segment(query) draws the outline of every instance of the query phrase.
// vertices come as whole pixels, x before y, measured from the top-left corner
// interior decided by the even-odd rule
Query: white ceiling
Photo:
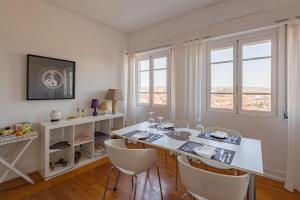
[[[199,9],[200,9],[225,0],[47,0],[47,1],[69,10],[90,18],[110,26],[127,33],[131,33],[146,27],[151,26],[170,19],[174,17],[180,16]]]

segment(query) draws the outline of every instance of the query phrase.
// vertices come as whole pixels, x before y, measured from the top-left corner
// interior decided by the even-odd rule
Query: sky
[[[242,61],[242,67],[243,87],[256,87],[271,88],[271,58],[263,58],[265,59],[247,60]],[[232,87],[233,73],[233,62],[226,63],[216,64],[211,64],[211,83],[212,87]],[[254,44],[244,45],[242,48],[242,59],[253,59],[259,57],[266,57],[271,56],[271,43],[272,42],[268,41],[263,43],[258,44]],[[229,61],[233,61],[233,47],[223,49],[219,49],[211,51],[211,63]]]
[[[258,57],[266,57],[271,56],[271,41],[265,41],[262,43],[256,43],[246,44],[242,46],[242,59],[251,59],[253,60],[244,60],[242,63],[242,67],[243,87],[254,87],[267,88],[271,89],[271,58],[257,59],[253,59]],[[233,87],[233,47],[228,47],[221,49],[216,49],[211,51],[211,87]],[[154,87],[162,87],[166,86],[166,70],[158,70],[154,72]],[[139,81],[142,88],[149,87],[149,71],[141,72]],[[163,58],[154,58],[153,63],[154,69],[166,68],[166,57]],[[139,70],[149,70],[149,60],[144,60],[139,63]],[[218,62],[223,62],[225,61],[229,61],[226,63],[212,64]],[[148,92],[146,89],[142,92]]]

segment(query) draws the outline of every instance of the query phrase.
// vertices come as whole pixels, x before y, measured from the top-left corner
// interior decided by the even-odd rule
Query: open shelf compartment
[[[124,117],[115,117],[117,118],[113,118],[112,121],[111,129],[112,131],[120,129],[124,127]]]
[[[74,145],[77,146],[83,144],[88,143],[94,140],[94,125],[91,121],[90,123],[87,123],[79,124],[75,126],[74,139]]]
[[[74,148],[74,164],[79,164],[90,161],[91,160],[94,158],[94,141],[90,142],[76,146]]]
[[[65,141],[72,146],[73,144],[73,135],[74,127],[72,126],[66,126],[66,127],[51,129],[50,132],[49,150],[50,154],[51,153],[55,151],[59,151],[59,149],[54,149],[56,150],[50,149],[51,145],[56,144],[56,143]]]
[[[74,162],[73,159],[73,147],[68,148],[64,149],[63,150],[51,153],[49,159],[49,168],[50,176],[55,175],[59,175],[57,174],[63,173],[71,168],[72,168]],[[65,162],[67,163],[64,163]]]

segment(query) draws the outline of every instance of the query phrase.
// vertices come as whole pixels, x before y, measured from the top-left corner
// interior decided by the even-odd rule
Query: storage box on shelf
[[[62,120],[58,122],[53,122],[41,123],[40,128],[41,132],[39,140],[39,167],[41,175],[46,179],[48,179],[64,173],[68,171],[90,163],[106,156],[106,151],[103,144],[105,140],[109,138],[112,129],[123,128],[125,124],[124,119],[124,113],[118,113],[116,114],[108,114],[97,116],[92,116],[71,120]],[[69,146],[62,149],[50,149],[50,146],[63,141],[67,142]]]

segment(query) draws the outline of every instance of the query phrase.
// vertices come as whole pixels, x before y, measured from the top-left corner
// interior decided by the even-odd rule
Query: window
[[[253,37],[249,39],[245,38],[237,38],[228,42],[216,42],[208,44],[207,58],[208,56],[208,106],[209,110],[219,110],[237,113],[250,113],[271,114],[275,114],[276,96],[276,34],[274,31],[273,33],[259,37]]]
[[[137,105],[168,105],[168,96],[169,86],[168,82],[169,78],[169,54],[170,52],[165,50],[165,51],[143,54],[136,57],[137,81]]]

